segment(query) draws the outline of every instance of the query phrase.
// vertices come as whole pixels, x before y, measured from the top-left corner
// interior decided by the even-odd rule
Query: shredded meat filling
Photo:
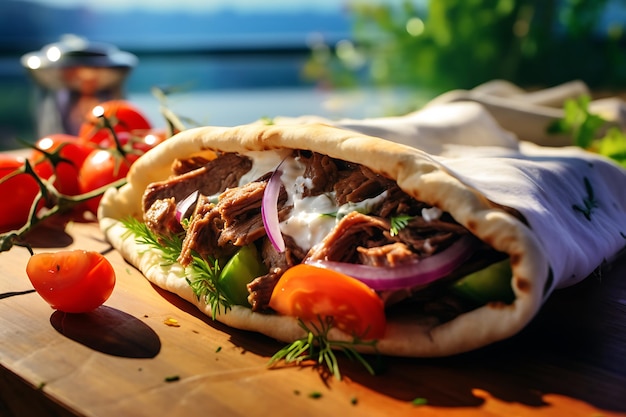
[[[223,191],[228,188],[236,187],[241,176],[250,170],[252,162],[249,158],[237,154],[229,153],[210,161],[201,167],[180,175],[173,176],[167,180],[151,183],[143,194],[143,208],[146,212],[156,200],[174,197],[176,202],[180,201],[197,190],[201,194],[209,196]]]
[[[175,199],[173,197],[155,201],[144,214],[143,218],[148,228],[155,232],[158,235],[168,235],[172,233],[179,233],[183,231],[182,227],[176,216],[177,209]]]
[[[268,239],[263,240],[262,253],[262,257],[269,271],[268,274],[258,277],[248,284],[247,287],[250,294],[248,299],[253,311],[261,311],[269,309],[269,302],[274,288],[279,279],[286,270],[302,261],[305,254],[301,251],[289,236],[285,236],[286,250],[279,254]]]
[[[204,257],[215,257],[231,255],[236,251],[236,247],[232,246],[218,246],[218,237],[223,226],[223,221],[215,204],[210,201],[206,196],[200,196],[197,203],[194,213],[191,217],[185,236],[181,253],[177,261],[184,266],[191,264],[193,252],[197,252]]]
[[[369,209],[369,214],[353,211],[338,219],[333,229],[323,240],[308,251],[298,246],[292,237],[284,235],[286,250],[279,254],[267,238],[261,214],[262,199],[270,173],[250,183],[239,186],[239,179],[251,169],[252,161],[244,155],[225,153],[210,161],[200,158],[180,161],[173,166],[176,175],[167,180],[151,184],[144,195],[144,217],[149,227],[158,233],[181,233],[182,227],[176,219],[176,204],[195,190],[199,190],[199,197],[188,223],[179,260],[182,265],[188,265],[196,253],[206,258],[222,258],[231,256],[241,247],[254,242],[261,250],[262,258],[270,272],[255,279],[247,285],[249,295],[248,299],[254,311],[267,310],[273,289],[284,271],[306,259],[344,262],[383,267],[391,267],[417,261],[444,249],[468,231],[444,213],[437,219],[423,219],[421,211],[429,206],[412,198],[393,181],[363,166],[331,158],[317,153],[298,151],[293,154],[304,166],[305,188],[304,197],[327,193],[335,195],[337,206],[355,203],[385,195],[384,199]],[[280,221],[284,220],[293,208],[287,205],[288,195],[282,186],[278,206]],[[405,216],[409,218],[407,226],[391,234],[391,219],[395,216]]]

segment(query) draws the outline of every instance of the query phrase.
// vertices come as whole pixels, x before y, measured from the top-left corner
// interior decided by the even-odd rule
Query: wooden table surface
[[[340,382],[312,366],[267,368],[268,358],[283,345],[258,334],[230,329],[200,314],[193,306],[151,285],[105,242],[95,223],[71,223],[65,232],[39,232],[37,252],[73,248],[90,249],[104,252],[117,271],[117,285],[110,299],[100,308],[86,315],[66,315],[53,311],[32,289],[25,273],[28,252],[19,246],[0,255],[0,416],[35,417],[41,415],[120,416],[317,416],[322,415],[401,416],[601,416],[626,415],[626,259],[622,258],[611,269],[576,286],[554,294],[537,317],[525,330],[511,339],[468,354],[438,359],[385,358],[377,364],[380,374],[373,377],[357,364],[340,355],[343,378]],[[165,325],[167,319],[177,319],[179,327]],[[414,399],[425,399],[426,405],[415,405]]]

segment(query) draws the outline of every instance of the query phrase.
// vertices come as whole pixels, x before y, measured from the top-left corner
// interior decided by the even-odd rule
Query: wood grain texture
[[[90,249],[104,252],[115,268],[118,282],[112,296],[104,306],[87,315],[66,315],[52,310],[32,289],[24,271],[29,252],[19,247],[0,255],[0,416],[156,416],[234,416],[277,415],[319,416],[325,414],[371,416],[403,415],[438,416],[626,416],[626,260],[622,257],[611,269],[576,286],[554,294],[537,317],[524,331],[510,339],[469,354],[437,359],[371,358],[380,374],[372,377],[358,364],[339,356],[344,379],[339,382],[313,366],[267,368],[268,359],[283,345],[258,334],[230,329],[200,314],[193,306],[155,287],[105,243],[95,223],[73,223],[63,232],[56,230],[40,231],[36,251],[57,251],[59,247]],[[179,327],[165,325],[166,319],[176,319]],[[412,404],[417,397],[427,400],[427,405]]]

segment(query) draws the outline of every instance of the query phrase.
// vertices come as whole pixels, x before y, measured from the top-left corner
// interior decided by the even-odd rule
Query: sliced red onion
[[[191,206],[197,202],[198,196],[198,190],[196,190],[182,200],[176,204],[176,218],[179,223],[184,219],[184,216],[188,211]]]
[[[285,249],[285,243],[279,226],[278,207],[278,199],[280,191],[282,170],[280,170],[281,162],[272,174],[269,179],[264,192],[262,200],[261,211],[263,224],[269,239],[271,243],[277,252],[282,253]]]
[[[357,264],[321,260],[305,261],[306,263],[323,268],[331,269],[357,279],[375,290],[393,290],[418,286],[428,284],[451,273],[470,257],[475,250],[475,239],[470,236],[463,236],[445,250],[419,261],[394,267],[379,267]]]

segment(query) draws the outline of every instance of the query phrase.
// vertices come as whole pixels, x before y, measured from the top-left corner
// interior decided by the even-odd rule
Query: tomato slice
[[[376,339],[384,336],[386,323],[383,301],[375,292],[366,285],[353,278],[335,271],[304,264],[299,264],[289,269],[282,275],[273,291],[269,304],[271,308],[280,314],[299,318],[312,323],[320,318],[332,317],[335,326],[346,333],[362,339]]]
[[[116,279],[113,267],[103,255],[95,251],[75,250],[50,253],[42,253],[31,256],[26,267],[26,272],[34,288],[44,300],[50,304],[52,308],[69,313],[81,313],[91,311],[103,304],[112,293]]]

